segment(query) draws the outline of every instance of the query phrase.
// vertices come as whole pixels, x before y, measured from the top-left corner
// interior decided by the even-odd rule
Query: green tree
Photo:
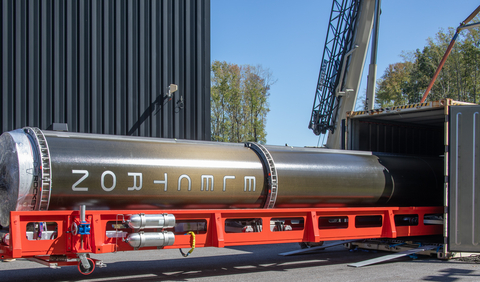
[[[393,64],[386,69],[384,74],[377,82],[377,93],[376,102],[378,106],[383,107],[405,104],[418,103],[425,92],[455,32],[452,27],[447,31],[440,30],[433,38],[428,38],[426,46],[420,51],[419,49],[412,53],[403,54],[404,62]],[[462,31],[458,37],[456,43],[443,67],[432,88],[427,99],[431,101],[447,98],[469,102],[478,102],[478,90],[477,84],[480,59],[480,33],[478,28]],[[476,21],[480,20],[477,16]]]
[[[480,29],[471,29],[466,35],[461,47],[464,53],[462,64],[465,65],[465,74],[464,76],[466,88],[465,90],[468,98],[468,102],[478,103],[478,96],[479,89],[477,84],[480,74],[479,70],[480,60]]]
[[[246,134],[247,141],[266,142],[266,131],[265,133],[266,116],[269,111],[268,99],[270,87],[275,81],[273,81],[271,74],[268,70],[264,70],[261,66],[244,66],[244,81],[245,105],[248,105],[246,109],[246,128],[247,136]]]
[[[268,99],[271,85],[276,82],[272,79],[270,71],[259,66],[253,66],[247,65],[241,66],[224,62],[214,61],[211,68],[212,72],[211,79],[211,131],[212,140],[216,141],[231,142],[239,142],[252,141],[266,143],[266,134],[265,130],[266,120],[266,116],[269,111]]]
[[[228,131],[230,127],[230,120],[227,109],[229,98],[231,94],[231,86],[233,82],[235,74],[232,71],[227,63],[215,61],[211,66],[213,74],[211,78],[211,135],[213,140],[228,142]]]
[[[377,83],[378,84],[377,88],[376,103],[380,105],[382,108],[394,106],[404,104],[408,101],[408,96],[405,91],[409,82],[409,79],[412,67],[412,62],[406,62],[402,63],[390,64],[382,77]]]

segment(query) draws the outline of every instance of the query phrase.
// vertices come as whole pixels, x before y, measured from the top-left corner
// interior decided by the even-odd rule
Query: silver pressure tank
[[[175,236],[173,232],[141,232],[137,233],[133,233],[129,234],[125,241],[133,248],[152,247],[160,247],[169,246],[173,245],[175,240]]]
[[[76,209],[80,205],[86,205],[87,209],[195,209],[301,207],[360,206],[383,206],[442,205],[443,190],[443,167],[441,158],[422,158],[411,156],[400,156],[378,155],[366,152],[275,146],[265,146],[254,143],[241,144],[103,135],[45,131],[33,127],[3,133],[0,138],[0,224],[9,225],[9,211]]]
[[[135,214],[130,217],[127,221],[129,227],[136,230],[140,229],[151,228],[170,228],[175,227],[175,216],[171,214]]]

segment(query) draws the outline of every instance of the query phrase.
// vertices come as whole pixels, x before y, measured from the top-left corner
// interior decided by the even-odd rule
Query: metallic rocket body
[[[254,143],[240,144],[117,136],[44,131],[34,128],[25,128],[1,134],[0,141],[0,224],[8,225],[10,210],[45,210],[74,209],[83,203],[89,209],[126,209],[251,208],[396,205],[401,206],[442,204],[443,170],[441,159],[400,156],[376,155],[369,152],[344,151],[312,148],[296,148],[277,146],[264,146]]]

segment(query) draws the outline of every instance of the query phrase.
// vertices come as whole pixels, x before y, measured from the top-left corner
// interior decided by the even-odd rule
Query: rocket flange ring
[[[34,183],[38,183],[38,187],[34,188],[34,192],[36,189],[36,195],[33,195],[36,197],[35,210],[48,210],[50,199],[52,186],[51,183],[52,176],[51,169],[50,154],[47,142],[45,137],[42,131],[37,128],[33,127],[26,127],[23,129],[29,138],[31,143],[32,151],[34,152],[35,168],[36,172],[35,174],[37,179],[34,180]],[[41,165],[38,168],[38,162]]]
[[[244,145],[251,149],[258,155],[261,160],[264,167],[265,172],[266,176],[265,178],[267,183],[267,197],[265,202],[262,208],[274,208],[277,196],[278,186],[278,180],[276,167],[273,158],[267,149],[263,145],[253,142],[248,142]]]

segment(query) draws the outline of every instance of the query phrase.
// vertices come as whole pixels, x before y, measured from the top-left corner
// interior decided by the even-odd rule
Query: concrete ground
[[[98,268],[89,276],[81,275],[75,266],[70,266],[54,269],[23,259],[0,263],[0,281],[120,281],[124,282],[143,281],[293,281],[439,281],[480,281],[480,262],[476,259],[442,261],[431,257],[420,257],[416,259],[406,257],[393,261],[360,268],[349,267],[348,264],[381,256],[389,253],[369,251],[350,251],[342,246],[338,246],[314,253],[284,257],[277,254],[299,249],[299,244],[281,244],[217,248],[197,248],[188,258],[183,258],[178,250],[166,250],[123,252],[112,254],[92,255],[92,258],[101,259],[109,266],[105,268]]]

